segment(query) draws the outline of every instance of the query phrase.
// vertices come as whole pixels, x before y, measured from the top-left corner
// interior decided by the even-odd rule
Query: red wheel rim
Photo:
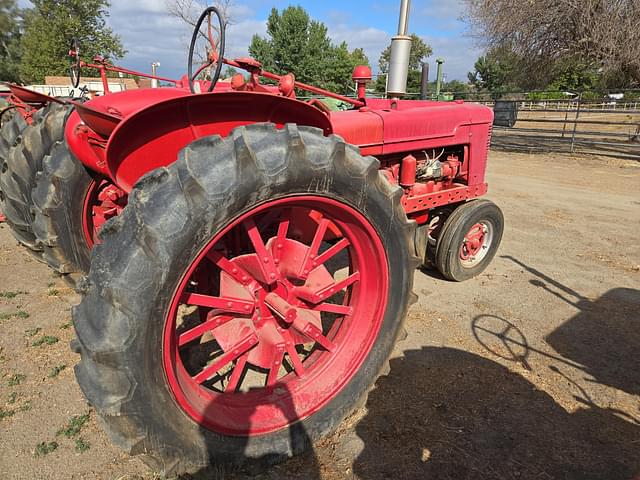
[[[337,395],[354,376],[372,348],[381,327],[387,302],[388,270],[386,255],[381,240],[368,220],[353,208],[330,198],[317,196],[294,196],[271,201],[254,208],[235,219],[208,242],[184,274],[173,297],[165,323],[163,345],[163,363],[169,386],[178,404],[194,421],[221,434],[245,436],[265,434],[281,429],[318,411]]]
[[[493,239],[493,229],[490,223],[482,222],[478,222],[471,227],[465,236],[462,244],[460,248],[459,255],[463,266],[468,268],[474,266],[481,261],[486,255]]]
[[[82,221],[83,219],[83,232],[85,240],[91,250],[94,244],[99,243],[98,233],[106,221],[115,216],[119,215],[127,204],[127,196],[124,192],[107,180],[92,180],[89,185],[84,197]]]

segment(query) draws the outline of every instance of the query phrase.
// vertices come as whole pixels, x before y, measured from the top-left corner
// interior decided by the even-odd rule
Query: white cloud
[[[186,73],[188,46],[193,29],[182,21],[169,15],[164,0],[144,0],[140,1],[120,0],[112,0],[111,13],[108,24],[121,36],[125,49],[129,52],[118,63],[123,66],[144,72],[150,72],[150,64],[155,61],[160,61],[159,75],[177,78]],[[252,11],[247,5],[237,4],[231,10],[232,23],[227,29],[226,56],[231,58],[248,55],[247,48],[254,33],[264,34],[266,27],[266,21],[250,18]]]
[[[453,0],[447,1],[429,0],[424,6],[416,9],[418,15],[417,16],[419,21],[421,16],[429,19],[442,20],[455,20],[461,17],[464,12],[465,8],[464,4],[462,0]]]
[[[441,57],[445,59],[444,70],[448,80],[466,80],[468,71],[472,70],[473,64],[481,52],[469,38],[463,35],[464,25],[459,19],[465,9],[461,0],[442,1],[430,0],[425,2],[414,2],[408,30],[418,33],[421,38],[433,48],[433,55],[426,60],[431,64],[431,76],[435,75],[435,59]],[[393,30],[388,32],[377,28],[354,25],[348,13],[334,11],[330,12],[328,23],[329,34],[335,42],[346,41],[351,49],[359,47],[364,49],[375,72],[380,54],[390,43],[392,35],[396,32],[398,9],[398,2],[374,2],[370,7],[372,11],[393,18]]]
[[[389,45],[391,37],[387,32],[376,28],[368,27],[356,27],[343,23],[333,25],[329,23],[328,28],[328,34],[335,44],[346,41],[350,49],[359,48],[363,48],[368,57],[370,64],[374,67],[376,66],[381,52]]]
[[[443,71],[446,75],[447,82],[454,79],[463,81],[467,81],[467,72],[473,70],[473,64],[481,53],[481,50],[474,46],[470,40],[465,38],[457,37],[444,38],[440,37],[425,36],[424,40],[432,46],[433,54],[428,60],[430,64],[430,73],[431,79],[435,79],[436,58],[442,58],[446,61],[443,65]]]

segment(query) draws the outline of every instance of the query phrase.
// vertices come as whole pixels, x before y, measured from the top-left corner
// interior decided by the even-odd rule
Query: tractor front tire
[[[2,203],[1,207],[14,236],[21,244],[40,257],[42,249],[35,236],[32,225],[33,215],[32,191],[35,185],[36,173],[41,170],[44,157],[49,154],[54,146],[63,140],[65,122],[71,107],[52,102],[34,116],[34,124],[26,126],[20,133],[21,115],[17,115],[1,130],[9,132],[14,139],[6,155],[4,164],[0,174],[0,189],[2,193]]]
[[[470,201],[457,207],[446,220],[438,236],[435,252],[435,265],[442,275],[449,280],[461,282],[476,276],[484,271],[496,254],[502,237],[504,226],[504,218],[500,209],[491,201],[482,199]]]
[[[167,475],[190,474],[228,465],[276,463],[302,451],[335,428],[361,403],[385,367],[401,329],[410,302],[414,271],[419,261],[410,247],[416,225],[407,219],[400,202],[402,191],[379,174],[379,162],[372,157],[362,157],[357,149],[315,128],[290,125],[278,130],[271,124],[256,124],[235,129],[227,138],[205,137],[184,148],[174,164],[148,173],[137,183],[122,214],[106,223],[101,232],[102,243],[94,248],[90,273],[77,287],[84,300],[72,311],[82,359],[74,371],[82,390],[99,415],[112,440],[131,454],[146,454],[146,463]],[[329,274],[330,262],[345,261],[348,277]],[[258,386],[245,388],[245,382],[258,381]]]

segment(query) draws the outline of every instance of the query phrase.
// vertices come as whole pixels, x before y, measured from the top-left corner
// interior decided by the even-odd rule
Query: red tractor
[[[178,81],[134,71],[113,65],[102,56],[96,55],[91,63],[82,61],[78,41],[72,38],[69,53],[70,60],[69,73],[72,88],[70,96],[56,98],[16,84],[8,84],[10,94],[6,100],[7,104],[0,111],[0,221],[7,221],[16,239],[38,258],[42,257],[43,246],[33,233],[34,213],[32,194],[36,181],[36,177],[43,169],[43,162],[51,153],[56,144],[63,142],[64,128],[67,117],[73,107],[69,100],[85,101],[91,98],[91,93],[84,88],[80,89],[80,74],[83,67],[99,71],[103,89],[103,95],[111,94],[108,73],[114,73],[138,76],[173,84],[175,88],[187,90],[189,86],[186,76]]]
[[[434,265],[446,279],[461,281],[482,273],[494,256],[503,232],[503,216],[493,202],[477,199],[486,193],[485,171],[493,116],[491,109],[476,104],[402,100],[410,41],[406,35],[406,7],[398,36],[393,38],[389,99],[366,98],[366,86],[372,75],[367,66],[354,69],[357,98],[348,98],[296,81],[293,74],[277,75],[266,71],[251,58],[224,59],[224,23],[213,6],[204,11],[194,30],[189,56],[189,89],[169,88],[118,93],[75,105],[65,125],[65,138],[45,160],[33,194],[35,214],[33,230],[51,267],[64,274],[89,274],[76,284],[84,299],[72,312],[78,340],[72,346],[82,357],[75,371],[79,384],[114,441],[132,454],[144,454],[152,466],[168,473],[192,472],[211,465],[282,459],[299,452],[333,429],[361,403],[386,365],[411,302],[414,270],[420,265]],[[298,101],[299,90],[336,98],[353,106],[347,111],[330,111],[320,100]],[[223,63],[248,72],[235,76],[228,87],[215,89]],[[209,43],[198,69],[196,43],[204,38]],[[206,74],[204,93],[197,93],[196,79]]]

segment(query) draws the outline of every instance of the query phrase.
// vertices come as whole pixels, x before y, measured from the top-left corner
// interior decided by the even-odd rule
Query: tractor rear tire
[[[33,124],[25,127],[20,134],[16,136],[17,130],[21,124],[17,114],[3,130],[11,128],[11,135],[15,138],[7,154],[0,176],[0,189],[2,193],[2,208],[15,238],[39,257],[42,249],[37,240],[32,228],[33,216],[33,205],[31,195],[34,187],[37,172],[41,170],[44,157],[49,154],[56,144],[63,141],[65,122],[71,107],[55,103],[51,103],[34,115]],[[16,122],[15,126],[11,126],[11,122]]]
[[[435,254],[435,265],[442,275],[449,280],[460,282],[476,276],[483,272],[495,256],[502,237],[504,226],[504,218],[500,209],[492,201],[481,199],[483,200],[472,200],[457,207],[446,220],[438,237]],[[478,235],[476,248],[472,251],[468,251],[465,245],[469,239],[469,235]]]
[[[6,159],[11,149],[18,141],[23,130],[27,127],[27,123],[21,115],[17,113],[15,109],[3,110],[2,123],[0,129],[0,175],[8,168],[6,165]],[[0,210],[4,202],[0,184]]]
[[[19,115],[20,119],[15,118],[16,112],[14,108],[7,108],[5,103],[0,111],[0,173],[6,169],[5,160],[11,147],[20,133],[27,125],[23,118]],[[6,218],[2,212],[3,195],[0,187],[0,221],[4,222]]]
[[[91,249],[83,230],[83,210],[85,197],[94,179],[87,169],[74,157],[66,144],[62,142],[55,146],[50,155],[44,158],[42,169],[36,176],[36,184],[32,194],[34,213],[33,230],[43,250],[43,257],[50,267],[59,273],[64,275],[64,279],[73,286],[78,278],[89,272]]]
[[[2,165],[10,149],[16,142],[21,133],[28,124],[15,108],[4,111],[2,118],[2,123],[0,129],[0,165]]]
[[[261,465],[279,462],[310,447],[312,443],[336,428],[362,402],[387,363],[402,326],[411,299],[414,270],[420,261],[413,253],[414,222],[408,221],[401,205],[401,189],[390,184],[379,172],[379,163],[374,157],[362,157],[357,150],[336,136],[324,137],[322,130],[288,124],[280,130],[271,124],[255,124],[235,129],[224,140],[218,136],[203,138],[184,148],[174,164],[150,172],[137,183],[122,214],[110,220],[101,231],[102,243],[94,247],[90,274],[77,286],[84,300],[72,311],[82,359],[75,369],[80,388],[95,408],[112,440],[131,454],[146,454],[146,463],[166,475],[190,474],[242,464]],[[167,362],[177,362],[166,344],[176,341],[175,305],[182,302],[181,288],[196,288],[191,281],[194,265],[205,265],[216,239],[229,239],[235,227],[246,227],[244,218],[263,220],[280,208],[278,215],[315,201],[328,204],[338,212],[334,218],[355,218],[367,225],[366,241],[349,243],[345,250],[356,259],[355,267],[361,282],[345,288],[345,299],[355,305],[347,320],[339,322],[338,329],[365,321],[362,328],[369,329],[368,320],[376,325],[365,349],[358,349],[353,331],[335,349],[314,350],[327,359],[319,375],[314,361],[304,375],[278,383],[256,408],[280,411],[282,425],[253,434],[258,413],[241,417],[251,425],[247,434],[235,433],[210,425],[187,409],[170,378],[181,371],[167,368]],[[351,369],[330,394],[319,400],[303,388],[315,388],[312,380],[338,374],[348,364]],[[247,392],[215,393],[203,384],[196,387],[196,397],[230,402],[246,400],[242,395],[261,395],[266,386]],[[307,415],[295,404],[296,419],[287,415],[287,394],[293,399],[302,390],[308,402],[325,401]],[[203,404],[213,422],[232,422],[235,407],[219,409],[216,402]],[[366,290],[381,277],[387,278],[386,291]],[[379,246],[382,256],[363,255],[370,243]],[[339,365],[342,355],[354,355],[358,361]],[[275,416],[263,414],[265,422],[276,422]],[[288,221],[282,243],[288,245]],[[246,260],[247,255],[239,253],[232,260]],[[353,229],[354,223],[333,223]],[[385,265],[379,271],[371,265]],[[377,270],[381,276],[367,275]],[[256,210],[262,217],[251,217]]]

